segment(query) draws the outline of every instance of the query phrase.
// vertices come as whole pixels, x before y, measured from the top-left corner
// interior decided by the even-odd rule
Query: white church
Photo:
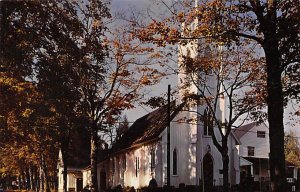
[[[214,130],[218,142],[222,140],[218,129],[208,122],[200,119],[199,114],[203,115],[210,112],[205,104],[199,105],[189,105],[182,101],[186,94],[192,93],[197,94],[200,85],[196,85],[192,84],[187,87],[185,83],[192,80],[186,75],[184,66],[185,58],[189,57],[194,58],[201,54],[206,54],[199,51],[200,42],[197,40],[192,40],[185,44],[178,45],[178,80],[179,94],[176,100],[171,102],[170,145],[170,185],[177,187],[181,184],[197,186],[203,186],[204,191],[210,191],[213,186],[223,186],[223,169],[222,156],[213,143],[212,134]],[[167,184],[167,137],[168,115],[168,108],[166,105],[136,120],[132,125],[116,143],[107,151],[107,155],[103,157],[98,165],[98,186],[100,191],[118,186],[140,188],[148,186],[149,182],[153,177],[156,181],[158,186],[162,187]],[[240,183],[240,167],[238,150],[240,142],[232,132],[228,138],[229,168],[229,183],[231,187]],[[217,103],[217,109],[215,113],[219,121],[225,124],[225,101],[224,97],[219,97]],[[216,86],[216,78],[212,75],[208,75],[206,78],[207,87],[211,89],[206,91],[207,96],[212,95],[217,91]],[[90,167],[82,169],[83,177],[83,187],[88,186],[90,181]]]
[[[201,185],[210,190],[212,186],[223,186],[223,171],[222,156],[213,143],[211,131],[214,131],[218,141],[221,141],[221,136],[217,129],[209,127],[208,123],[200,120],[199,114],[207,113],[207,106],[203,104],[194,106],[188,105],[182,102],[182,98],[186,95],[187,92],[197,94],[197,87],[193,84],[188,87],[184,86],[187,81],[191,81],[186,74],[183,65],[186,57],[196,58],[199,53],[199,42],[193,40],[184,45],[179,45],[178,62],[178,67],[179,71],[178,78],[179,94],[177,100],[171,103],[170,144],[170,185],[177,187],[182,183],[186,185]],[[123,187],[132,186],[137,189],[147,186],[153,177],[160,188],[167,184],[167,127],[168,123],[167,119],[167,106],[164,106],[136,120],[120,140],[114,144],[106,157],[98,164],[98,185],[100,190],[102,190],[120,185]],[[240,171],[238,150],[240,143],[234,133],[230,133],[228,140],[229,164],[229,185],[233,186],[240,183]],[[225,98],[218,98],[216,115],[220,122],[225,122]],[[211,89],[206,94],[210,94],[216,91],[216,86],[215,77],[211,75],[206,77]],[[90,169],[85,169],[83,172],[84,177],[88,177]],[[83,178],[83,186],[89,185],[89,179]]]

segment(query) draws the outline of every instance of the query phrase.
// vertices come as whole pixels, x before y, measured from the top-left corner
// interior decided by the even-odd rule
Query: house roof
[[[124,134],[113,146],[110,152],[110,154],[115,153],[121,150],[129,148],[133,146],[153,140],[158,138],[159,134],[166,128],[168,123],[167,119],[168,113],[168,105],[165,105],[148,114],[136,120]],[[178,113],[181,109],[183,107],[184,103],[176,107],[175,102],[174,100],[172,103],[171,101],[171,119],[173,119]]]
[[[247,124],[233,130],[234,133],[239,140],[242,137],[254,127],[261,124],[262,123],[257,122],[253,122],[248,124]]]

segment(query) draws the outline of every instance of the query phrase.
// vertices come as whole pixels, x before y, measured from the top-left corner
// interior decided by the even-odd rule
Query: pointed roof
[[[168,105],[165,105],[148,114],[136,120],[124,134],[113,146],[110,153],[114,153],[119,151],[125,149],[132,147],[136,145],[151,141],[157,139],[162,131],[167,127],[168,123],[167,119],[168,111]],[[182,108],[184,104],[182,104],[176,107],[175,102],[174,100],[172,103],[171,101],[171,119],[173,119],[178,113]]]
[[[233,130],[233,132],[239,140],[242,137],[253,128],[256,126],[261,125],[259,124],[263,124],[266,125],[263,123],[257,122],[254,122],[247,124]]]

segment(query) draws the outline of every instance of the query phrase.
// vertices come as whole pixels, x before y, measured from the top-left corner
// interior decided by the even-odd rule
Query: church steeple
[[[193,94],[198,95],[200,94],[199,89],[205,86],[205,97],[213,96],[211,97],[217,96],[217,88],[218,84],[216,75],[207,73],[192,73],[189,70],[187,74],[187,66],[191,60],[196,60],[198,56],[203,56],[207,57],[215,55],[219,55],[220,47],[211,42],[204,39],[192,39],[186,38],[179,43],[178,50],[178,82],[179,90],[178,103],[182,102],[187,96]],[[198,25],[198,21],[197,17],[194,21],[188,24],[182,22],[182,37],[190,37],[189,35]],[[225,120],[225,99],[220,97],[217,104],[218,108],[216,112],[219,118],[223,123]],[[204,106],[198,106],[193,109],[201,113],[207,108]],[[195,7],[199,6],[198,5],[198,0],[195,0]],[[198,79],[201,79],[201,83],[205,82],[203,86]],[[218,54],[212,54],[213,52]],[[221,88],[220,84],[218,88]],[[222,58],[219,59],[222,60]],[[198,75],[201,74],[201,76]]]

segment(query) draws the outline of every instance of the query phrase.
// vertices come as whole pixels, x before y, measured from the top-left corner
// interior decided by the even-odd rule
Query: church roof
[[[157,139],[162,131],[167,127],[168,123],[167,119],[168,113],[168,105],[165,105],[148,114],[136,120],[118,141],[113,145],[111,150],[110,153],[115,153],[121,150],[125,149],[147,142]],[[178,106],[175,105],[175,101],[171,102],[171,120],[176,116],[183,106],[185,104],[182,104]]]

